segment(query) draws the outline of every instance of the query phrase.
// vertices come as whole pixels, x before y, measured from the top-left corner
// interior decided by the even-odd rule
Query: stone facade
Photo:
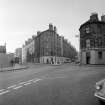
[[[22,63],[33,62],[34,62],[34,58],[35,48],[35,41],[34,36],[30,39],[27,40],[29,41],[25,41],[25,45],[23,45],[22,50]]]
[[[81,25],[79,31],[80,29],[80,45],[81,55],[80,53],[81,57],[81,63],[84,64],[105,64],[105,16],[102,16],[100,21],[98,18],[98,14],[97,13],[93,13],[90,17],[89,21],[88,21]]]
[[[17,62],[22,63],[22,48],[17,48],[15,51],[15,58],[19,61]]]
[[[6,53],[6,43],[4,46],[0,46],[0,53]]]
[[[7,55],[6,50],[6,45],[2,46],[0,46],[0,67],[1,69],[5,67],[9,67],[13,65],[11,65],[11,60],[14,60],[14,53],[8,53]]]
[[[27,51],[29,51],[26,49],[30,48],[34,50],[32,51],[30,53],[32,52],[32,56],[33,54],[32,58],[30,57],[29,57],[33,62],[38,63],[47,63],[54,64],[66,62],[70,60],[70,53],[72,49],[73,51],[73,48],[70,43],[67,43],[69,42],[57,33],[57,28],[51,24],[49,24],[49,28],[46,30],[42,32],[38,31],[37,34],[38,35],[34,37],[33,41],[30,42],[32,43],[27,43],[26,41],[26,43],[23,47],[23,59],[27,59],[28,59],[27,55]],[[24,60],[26,61],[28,60]]]

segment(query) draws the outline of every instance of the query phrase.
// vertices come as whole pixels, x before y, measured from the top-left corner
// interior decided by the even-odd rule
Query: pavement
[[[20,64],[16,64],[12,67],[0,68],[0,72],[13,71],[21,70],[25,70],[30,67],[30,68],[36,66],[34,65],[45,66],[61,66],[66,64],[47,64],[33,63],[28,63],[24,65]],[[75,66],[86,67],[105,67],[105,65],[85,65],[73,64],[67,63],[67,65]]]
[[[12,67],[0,68],[0,72],[13,71],[26,69],[29,67],[25,65],[16,64]]]
[[[96,97],[94,97],[95,85],[96,82],[104,78],[105,78],[105,67],[93,67],[77,66],[66,64],[60,66],[36,65],[32,65],[31,67],[24,71],[25,70],[21,70],[18,72],[13,72],[1,73],[0,76],[0,105],[100,105]]]
[[[26,70],[27,68],[31,68],[35,66],[35,65],[44,66],[61,66],[63,64],[47,64],[33,63],[29,63],[25,64],[21,65],[23,64],[16,64],[12,67],[10,67],[0,68],[0,72],[14,71],[21,70]]]
[[[105,64],[87,64],[89,65],[85,64],[87,65],[83,64],[85,65],[76,64],[79,66],[92,67],[105,67]]]

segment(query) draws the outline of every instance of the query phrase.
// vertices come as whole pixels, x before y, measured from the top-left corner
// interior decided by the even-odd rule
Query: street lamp
[[[82,62],[82,58],[80,57],[82,57],[80,45],[80,34],[75,35],[76,38],[78,38],[79,46],[79,59],[81,65]]]

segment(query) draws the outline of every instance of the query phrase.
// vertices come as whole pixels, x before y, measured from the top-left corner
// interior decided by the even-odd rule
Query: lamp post
[[[80,66],[82,62],[82,57],[80,45],[80,34],[75,35],[76,38],[78,38],[79,46],[79,57],[78,57],[80,62]]]

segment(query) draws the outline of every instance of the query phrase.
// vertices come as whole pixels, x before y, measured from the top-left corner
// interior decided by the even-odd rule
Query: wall
[[[14,58],[14,54],[8,54],[0,53],[0,68],[13,66],[11,64],[11,60],[15,59]]]
[[[81,62],[82,64],[86,64],[86,52],[82,51],[81,56]]]
[[[35,40],[32,40],[31,42],[22,47],[22,63],[25,63],[30,59],[32,58],[27,58],[28,56],[27,57],[27,52],[30,54],[34,54],[35,52]],[[34,58],[33,59],[34,61]]]
[[[96,64],[105,64],[105,51],[103,51],[103,54],[102,59],[99,59],[98,54],[98,50],[96,53]]]
[[[8,56],[6,54],[2,53],[0,53],[0,68],[7,67],[9,66]]]
[[[94,49],[93,51],[92,49],[91,54],[90,64],[96,64],[96,53]]]

